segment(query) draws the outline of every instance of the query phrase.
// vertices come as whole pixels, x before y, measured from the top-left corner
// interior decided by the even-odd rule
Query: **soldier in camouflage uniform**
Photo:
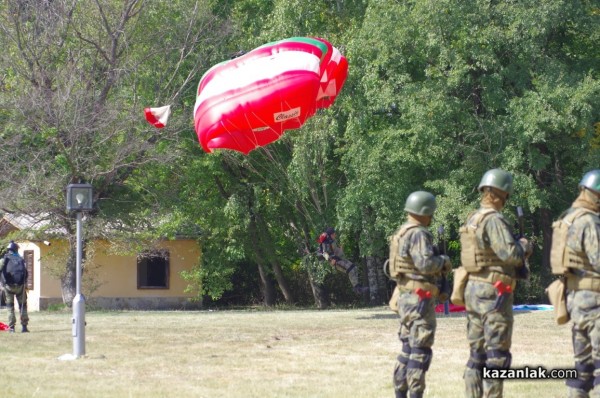
[[[600,216],[600,168],[586,173],[579,184],[580,194],[567,212],[583,209],[582,214],[574,219],[568,230],[566,246],[567,290],[567,308],[573,324],[572,329],[572,336],[575,364],[579,378],[567,380],[568,392],[568,397],[589,397],[589,392],[594,397],[600,397]]]
[[[433,246],[433,235],[427,229],[431,222],[436,206],[435,198],[430,192],[418,191],[408,195],[404,209],[407,213],[407,220],[394,235],[391,239],[390,250],[390,275],[395,278],[399,292],[397,303],[400,325],[398,333],[402,348],[394,369],[393,380],[396,398],[421,398],[425,389],[425,376],[432,359],[432,348],[436,328],[435,299],[439,293],[437,285],[442,274],[451,271],[452,267],[449,257],[445,255],[436,255]]]
[[[510,367],[512,357],[510,351],[513,326],[513,291],[516,284],[517,267],[525,266],[525,259],[531,254],[532,248],[526,239],[515,240],[508,223],[500,212],[504,207],[512,191],[512,175],[500,169],[492,169],[484,174],[478,188],[482,195],[480,208],[468,216],[465,224],[460,228],[461,250],[461,262],[468,274],[464,297],[467,313],[467,337],[470,347],[470,355],[464,374],[464,379],[466,388],[465,397],[470,398],[491,397],[502,397],[503,385],[501,380],[483,380],[483,368],[494,369],[504,369]]]
[[[8,311],[9,333],[15,333],[16,318],[14,305],[16,297],[20,312],[20,318],[23,333],[29,332],[28,325],[29,318],[27,308],[27,295],[25,283],[27,279],[27,270],[24,266],[23,259],[18,252],[19,247],[15,242],[11,241],[7,247],[8,252],[0,262],[0,278],[6,298],[6,304]],[[12,259],[22,266],[22,281],[17,282],[10,279],[10,269],[7,276],[7,270]]]
[[[347,274],[355,293],[360,294],[368,293],[369,289],[368,287],[363,287],[360,283],[358,269],[354,263],[344,258],[344,253],[342,248],[337,243],[336,238],[337,238],[335,229],[332,226],[325,229],[325,239],[321,242],[319,250],[320,254],[336,269]]]

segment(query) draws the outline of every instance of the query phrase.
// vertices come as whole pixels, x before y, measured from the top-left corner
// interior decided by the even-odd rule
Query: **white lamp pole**
[[[82,249],[83,212],[93,210],[93,204],[92,186],[89,184],[69,184],[67,187],[67,211],[71,212],[76,211],[76,294],[73,300],[72,306],[73,312],[72,326],[73,346],[73,351],[72,360],[85,356],[85,298],[81,291],[82,267],[82,259],[83,247]]]
[[[76,253],[76,294],[73,300],[72,306],[73,310],[73,354],[75,358],[78,358],[85,355],[85,298],[81,292],[82,257],[82,212],[77,212],[77,229],[76,236],[77,240]]]

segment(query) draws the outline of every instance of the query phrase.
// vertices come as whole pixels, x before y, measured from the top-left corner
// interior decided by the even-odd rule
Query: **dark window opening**
[[[138,289],[169,289],[169,252],[166,250],[161,250],[159,251],[152,251],[141,253],[137,259]]]

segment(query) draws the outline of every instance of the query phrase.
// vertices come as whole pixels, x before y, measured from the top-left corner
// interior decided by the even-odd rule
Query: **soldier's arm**
[[[567,240],[568,247],[576,251],[585,252],[591,264],[597,272],[600,272],[600,219],[591,215],[586,215],[577,219],[569,229]]]
[[[589,231],[585,234],[585,238],[584,242],[586,253],[591,263],[595,269],[600,269],[600,219],[596,218],[596,223],[590,225]]]
[[[441,272],[445,259],[441,256],[435,255],[432,242],[430,236],[421,230],[416,230],[410,235],[411,243],[409,253],[412,258],[416,268],[423,274],[435,274]]]
[[[507,224],[501,215],[492,215],[484,220],[483,226],[480,230],[481,234],[478,233],[478,239],[483,242],[484,245],[489,245],[495,253],[502,261],[512,263],[521,262],[525,256],[525,251],[519,242],[515,240]]]

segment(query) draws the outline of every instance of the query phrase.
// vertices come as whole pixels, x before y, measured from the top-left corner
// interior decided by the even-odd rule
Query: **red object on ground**
[[[454,312],[466,312],[466,310],[465,306],[460,306],[452,304],[449,304],[449,312],[453,313]],[[435,308],[435,312],[438,313],[444,313],[444,304],[442,303],[443,304],[438,304]]]
[[[0,323],[0,330],[3,331],[7,331],[9,328],[9,326],[1,322]]]

